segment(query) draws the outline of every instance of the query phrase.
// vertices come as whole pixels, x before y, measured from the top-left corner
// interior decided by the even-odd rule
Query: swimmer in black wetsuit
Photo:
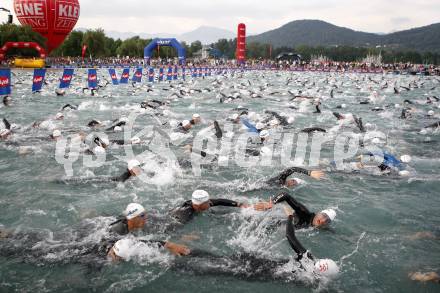
[[[298,180],[294,178],[287,179],[288,177],[294,173],[300,173],[311,177],[319,180],[320,178],[324,176],[324,172],[320,170],[308,170],[298,167],[292,167],[285,170],[281,173],[275,177],[272,178],[266,181],[267,184],[272,185],[277,185],[282,186],[291,187],[295,186],[299,184]]]
[[[272,199],[273,204],[277,204],[285,201],[295,212],[295,229],[304,228],[311,226],[319,228],[329,224],[336,216],[336,212],[331,209],[327,209],[317,213],[313,213],[308,210],[304,205],[295,200],[292,196],[285,192],[282,192]]]
[[[209,195],[206,191],[202,190],[195,190],[192,195],[192,199],[184,202],[182,205],[171,212],[171,216],[182,224],[189,222],[193,218],[196,213],[205,211],[214,206],[223,206],[245,208],[251,207],[247,204],[227,199],[210,199]],[[253,209],[260,211],[267,209],[264,205],[255,205]]]

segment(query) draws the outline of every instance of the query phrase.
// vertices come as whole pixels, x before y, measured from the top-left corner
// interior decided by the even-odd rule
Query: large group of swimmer
[[[137,106],[136,111],[149,113],[163,125],[159,133],[169,138],[176,134],[191,134],[193,128],[208,127],[208,131],[213,138],[220,141],[225,135],[230,135],[222,126],[226,123],[231,123],[234,131],[240,133],[247,132],[252,134],[245,150],[246,156],[259,157],[272,151],[266,144],[276,132],[324,133],[331,134],[343,129],[362,134],[376,127],[356,114],[342,112],[348,107],[345,103],[332,108],[325,104],[343,91],[344,85],[333,76],[322,75],[322,82],[331,89],[326,96],[311,95],[308,89],[314,88],[315,81],[301,78],[301,74],[292,74],[286,80],[284,90],[274,90],[269,82],[255,88],[245,74],[237,72],[231,88],[226,80],[232,78],[229,73],[212,78],[211,87],[199,87],[193,81],[170,83],[159,90],[150,84],[132,85],[133,94],[145,94],[161,91],[166,97],[162,99],[148,98]],[[303,183],[304,179],[291,176],[297,174],[318,180],[325,176],[324,170],[331,172],[359,173],[363,172],[383,176],[407,177],[416,172],[410,165],[412,159],[409,154],[396,155],[387,150],[382,137],[369,137],[370,141],[360,141],[360,153],[355,159],[340,166],[333,161],[313,170],[300,166],[292,166],[282,170],[277,165],[273,166],[274,177],[262,180],[261,185],[278,190],[266,201],[261,201],[251,204],[213,196],[210,190],[198,189],[193,191],[186,201],[170,208],[170,213],[162,217],[156,217],[139,202],[129,202],[119,217],[111,217],[106,238],[93,247],[76,247],[79,251],[69,262],[88,262],[91,256],[96,256],[111,263],[130,261],[133,249],[141,245],[155,246],[181,258],[202,258],[221,261],[226,258],[212,252],[199,250],[169,240],[175,232],[194,218],[217,206],[230,207],[236,209],[253,209],[257,211],[269,211],[282,203],[286,215],[285,230],[286,239],[294,252],[297,270],[311,273],[318,277],[335,277],[340,271],[338,264],[321,252],[322,257],[317,257],[301,244],[295,233],[297,229],[310,228],[319,229],[329,227],[336,217],[337,211],[329,207],[314,213],[295,198],[290,190]],[[15,150],[21,155],[32,155],[35,145],[59,140],[65,136],[75,136],[81,144],[81,152],[92,155],[111,153],[115,147],[126,145],[149,147],[147,141],[137,135],[127,139],[110,139],[106,136],[94,135],[90,143],[85,140],[89,132],[101,131],[111,136],[122,132],[129,123],[128,115],[104,121],[91,117],[88,123],[79,127],[71,127],[64,123],[68,113],[82,110],[71,102],[62,106],[59,112],[26,126],[16,124],[13,117],[3,117],[0,126],[0,144]],[[370,107],[372,112],[379,113],[388,109],[398,110],[400,120],[417,119],[425,124],[416,131],[423,135],[435,131],[440,125],[435,111],[440,107],[440,100],[434,93],[436,87],[426,88],[427,96],[419,100],[402,99],[400,103],[386,104],[380,91],[399,97],[401,92],[425,87],[423,78],[416,78],[408,85],[390,84],[390,80],[384,76],[359,75],[351,79],[357,87],[365,83],[370,84],[370,97],[356,102],[363,107]],[[237,106],[221,119],[214,119],[195,113],[188,119],[178,121],[168,118],[174,102],[205,92],[216,92],[219,104],[245,103],[252,100],[271,100],[279,95],[289,101],[289,108],[282,113],[267,109],[264,113],[256,113],[247,107]],[[6,257],[21,258],[25,261],[43,256],[47,251],[38,252],[35,245],[45,237],[11,229],[0,229],[1,246],[0,255]],[[236,267],[245,262],[251,265],[249,270],[241,275],[246,278],[277,279],[277,269],[293,259],[289,258],[278,260],[269,259],[249,253],[242,252],[227,257]],[[144,170],[141,165],[149,163],[132,157],[126,162],[127,166],[121,175],[112,177],[99,176],[85,179],[67,178],[58,180],[63,184],[92,184],[96,182],[126,182],[140,176],[153,177],[155,169]],[[334,115],[335,125],[327,129],[315,126],[299,129],[295,127],[295,119],[287,113],[297,111],[305,105],[313,109],[302,113],[310,115]],[[176,163],[182,168],[192,168],[188,153],[202,157],[205,166],[213,165],[224,159],[219,154],[193,148],[193,136],[187,136],[184,146],[178,146],[186,155],[179,158]],[[111,84],[102,79],[97,89],[82,88],[79,82],[74,90],[77,95],[98,98],[111,98]],[[436,272],[423,273],[410,273],[410,279],[422,281],[440,281]],[[3,107],[14,107],[15,100],[10,96],[4,96]],[[381,151],[381,161],[377,162],[377,153],[363,148],[372,144]],[[70,92],[57,89],[56,94],[60,99],[68,100]],[[34,133],[47,133],[42,137],[35,137],[27,141],[23,137]],[[15,73],[16,85],[25,81]],[[164,236],[159,239],[147,238],[154,233]],[[260,79],[265,80],[265,72],[259,72]],[[231,275],[239,276],[238,271],[230,270]],[[54,76],[47,81],[48,85],[55,80]],[[432,79],[436,82],[440,88],[440,80]],[[223,274],[228,268],[222,267]],[[148,204],[148,198],[143,203]]]

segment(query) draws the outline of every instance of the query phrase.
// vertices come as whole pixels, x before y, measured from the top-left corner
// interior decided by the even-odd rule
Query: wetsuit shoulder
[[[126,220],[122,220],[116,223],[111,226],[110,231],[119,235],[126,235],[129,233],[127,221]]]
[[[116,177],[111,178],[112,181],[123,182],[124,182],[130,178],[131,176],[130,172],[128,170],[126,171],[121,175]]]
[[[173,211],[172,212],[172,217],[176,219],[178,221],[183,224],[188,222],[193,218],[195,211],[192,206],[192,204],[191,200],[189,200],[185,202],[179,207]]]

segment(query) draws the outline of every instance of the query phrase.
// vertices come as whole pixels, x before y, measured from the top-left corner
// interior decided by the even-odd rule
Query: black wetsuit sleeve
[[[326,130],[322,128],[318,127],[309,127],[311,128],[306,128],[302,130],[301,131],[301,132],[306,133],[314,132],[315,131],[322,132],[326,132]]]
[[[118,145],[124,145],[125,143],[125,141],[123,140],[110,140],[111,143],[114,143]]]
[[[166,241],[158,240],[139,240],[142,242],[148,244],[154,244],[159,246],[157,247],[164,247],[166,243]]]
[[[291,196],[289,195],[285,200],[294,211],[298,219],[298,223],[295,225],[299,227],[306,225],[311,225],[312,222],[314,217],[315,217],[315,213],[311,213],[306,207]]]
[[[215,133],[216,137],[220,139],[221,137],[222,139],[222,131],[217,121],[214,121],[214,124],[216,132]]]
[[[3,118],[3,122],[6,128],[6,129],[10,130],[11,129],[11,125],[7,119]]]
[[[127,171],[122,174],[122,175],[115,177],[111,178],[112,181],[123,182],[124,182],[130,178],[132,176],[128,170]]]
[[[301,260],[304,255],[307,251],[298,240],[295,235],[295,231],[293,223],[293,217],[294,216],[290,215],[287,222],[286,229],[286,236],[289,243],[292,248],[296,253],[298,257],[297,256],[297,260]],[[310,254],[308,258],[312,258]]]
[[[288,177],[292,174],[295,173],[299,173],[304,174],[310,176],[310,171],[307,170],[302,168],[296,167],[292,167],[287,169],[277,176],[268,180],[267,183],[271,184],[275,184],[284,185],[287,178]]]
[[[222,206],[239,207],[241,205],[240,203],[232,200],[226,199],[211,199],[210,202],[210,206]]]

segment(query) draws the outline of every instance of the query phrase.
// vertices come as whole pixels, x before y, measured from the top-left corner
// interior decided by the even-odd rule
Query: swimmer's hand
[[[433,272],[424,273],[416,272],[414,273],[412,272],[408,274],[408,276],[411,280],[423,282],[431,281],[434,282],[440,282],[440,277],[437,273]]]
[[[273,203],[271,198],[268,202],[259,202],[255,204],[253,206],[256,211],[265,211],[271,209],[273,207]]]
[[[188,255],[190,253],[190,249],[186,246],[171,242],[166,242],[164,246],[166,248],[173,254],[175,255],[182,256]]]
[[[310,177],[311,177],[318,180],[322,178],[324,176],[324,172],[320,170],[314,170],[310,172]]]

